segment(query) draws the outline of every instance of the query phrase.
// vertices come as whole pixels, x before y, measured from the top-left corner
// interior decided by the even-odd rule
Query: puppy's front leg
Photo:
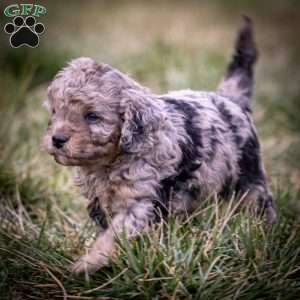
[[[136,201],[127,208],[114,216],[108,228],[98,236],[89,253],[83,257],[73,265],[72,271],[77,274],[85,272],[92,273],[104,266],[108,264],[109,257],[113,255],[115,250],[115,237],[125,232],[127,237],[131,237],[145,229],[154,218],[154,210],[153,203],[149,200]]]

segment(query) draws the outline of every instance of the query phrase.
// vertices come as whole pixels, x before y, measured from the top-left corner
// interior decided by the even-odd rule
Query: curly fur
[[[253,66],[257,55],[253,40],[250,20],[246,19],[238,37],[235,54],[224,79],[216,92],[204,92],[187,90],[172,92],[162,95],[156,95],[116,69],[104,64],[98,64],[90,58],[79,58],[74,60],[56,76],[49,88],[47,105],[51,116],[49,126],[44,139],[45,148],[60,164],[77,166],[76,184],[80,186],[83,194],[89,201],[88,209],[90,215],[102,229],[90,252],[74,265],[74,272],[93,271],[108,263],[108,256],[114,254],[114,236],[125,230],[130,237],[147,228],[148,224],[158,219],[158,210],[163,214],[172,213],[180,216],[188,214],[198,207],[201,201],[211,195],[216,194],[228,199],[233,193],[247,194],[247,198],[257,204],[260,209],[267,211],[267,221],[271,223],[275,219],[272,197],[268,189],[261,159],[259,144],[250,111],[250,99],[253,82]],[[58,147],[53,141],[53,136],[64,136],[65,142]],[[91,111],[98,117],[88,122],[86,116]]]

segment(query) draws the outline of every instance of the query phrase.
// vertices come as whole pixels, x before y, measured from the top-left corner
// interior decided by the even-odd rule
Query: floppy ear
[[[160,128],[163,118],[162,108],[158,102],[152,95],[140,90],[132,89],[127,89],[124,93],[121,103],[121,112],[124,122],[121,131],[121,135],[119,145],[122,152],[129,153],[136,153],[145,149],[151,149],[153,142],[153,133],[157,131]]]

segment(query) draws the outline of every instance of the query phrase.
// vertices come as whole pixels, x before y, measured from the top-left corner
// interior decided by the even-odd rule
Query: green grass
[[[299,211],[300,169],[299,106],[299,46],[292,29],[299,27],[300,15],[293,8],[292,1],[276,2],[272,14],[268,14],[267,6],[245,0],[238,4],[253,16],[257,28],[257,37],[261,55],[256,74],[256,93],[254,103],[254,116],[262,143],[264,159],[278,210],[278,221],[272,226],[267,226],[261,218],[255,217],[247,209],[235,210],[235,202],[219,203],[209,198],[187,222],[172,219],[156,225],[146,233],[131,241],[122,236],[118,241],[119,258],[114,258],[110,265],[88,278],[73,276],[69,270],[70,264],[84,253],[95,237],[95,226],[88,220],[85,201],[73,185],[71,170],[58,165],[41,149],[40,142],[47,123],[47,115],[41,104],[46,97],[46,87],[53,76],[70,58],[85,55],[114,65],[157,92],[181,88],[214,89],[222,76],[232,48],[232,44],[238,21],[238,13],[232,9],[233,1],[226,5],[219,0],[213,3],[192,1],[164,2],[158,6],[158,2],[124,1],[108,4],[91,1],[84,6],[74,0],[70,8],[75,19],[65,19],[66,11],[54,1],[48,4],[49,14],[46,20],[46,32],[38,49],[19,49],[1,48],[0,59],[1,94],[0,101],[0,299],[108,299],[300,299],[300,232]]]
[[[276,198],[279,212],[277,224],[268,227],[260,218],[253,217],[247,210],[237,211],[234,200],[223,205],[212,200],[208,201],[192,216],[185,223],[175,219],[171,219],[152,228],[146,233],[129,242],[126,238],[121,236],[118,242],[118,258],[113,259],[110,266],[87,278],[74,276],[70,273],[69,268],[73,256],[83,251],[83,243],[92,233],[90,223],[79,228],[70,215],[61,214],[55,207],[43,209],[43,217],[39,216],[38,226],[34,218],[37,208],[24,207],[19,197],[28,193],[32,182],[27,182],[27,191],[20,192],[15,188],[15,197],[20,200],[15,209],[7,207],[1,212],[10,216],[1,226],[0,238],[2,291],[20,299],[28,295],[33,299],[56,299],[68,295],[69,299],[95,299],[92,297],[107,297],[115,299],[192,299],[297,299],[300,289],[300,225],[295,221],[295,217],[286,203],[296,196],[281,191]],[[51,202],[51,195],[44,192],[39,196]],[[13,198],[12,186],[5,191]]]

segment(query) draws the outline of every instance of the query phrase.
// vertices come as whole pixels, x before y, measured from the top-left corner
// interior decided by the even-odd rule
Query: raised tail
[[[250,102],[252,94],[254,81],[253,78],[253,69],[258,56],[258,54],[253,36],[252,23],[251,19],[247,16],[243,16],[243,22],[236,39],[234,53],[231,61],[227,69],[225,76],[219,85],[217,91],[219,94],[230,98],[234,102],[240,105],[244,109],[251,110],[250,106]]]

